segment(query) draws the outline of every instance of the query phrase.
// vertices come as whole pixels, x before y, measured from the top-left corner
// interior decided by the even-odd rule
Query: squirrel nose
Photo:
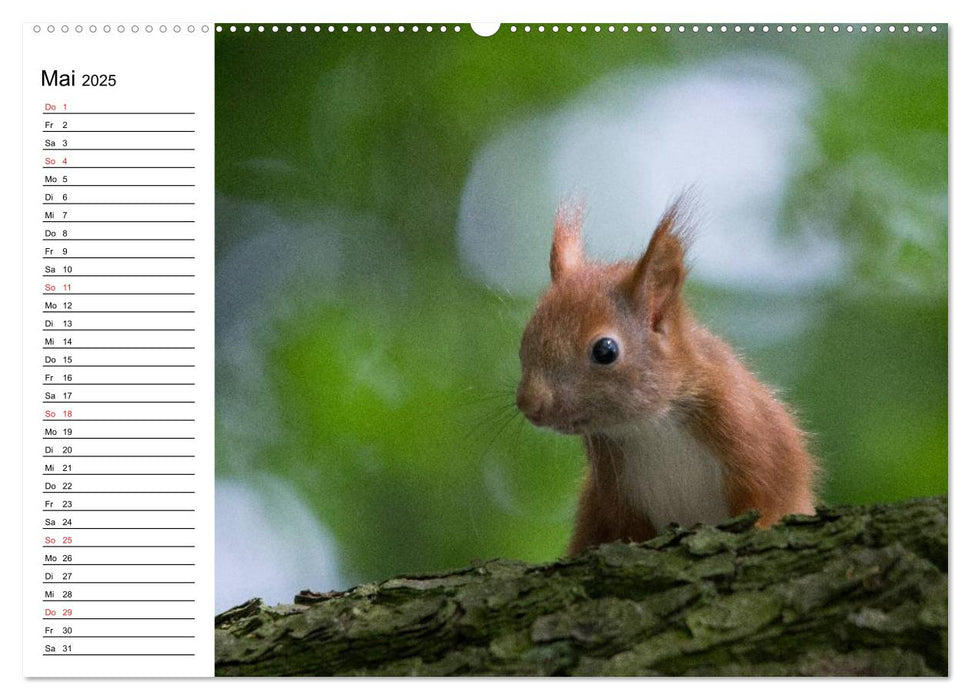
[[[518,388],[516,401],[518,409],[533,423],[541,422],[551,407],[553,402],[552,392],[539,382],[522,382]]]

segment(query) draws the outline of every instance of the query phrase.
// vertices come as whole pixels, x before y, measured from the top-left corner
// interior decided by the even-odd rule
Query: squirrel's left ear
[[[551,278],[554,283],[571,270],[583,264],[585,258],[583,249],[582,232],[584,213],[583,207],[575,202],[562,201],[555,216],[553,239],[550,255],[550,266]]]
[[[661,330],[676,304],[687,271],[684,261],[688,233],[684,197],[680,197],[664,213],[653,234],[647,250],[639,260],[625,282],[625,291],[636,308],[647,308],[652,330]]]

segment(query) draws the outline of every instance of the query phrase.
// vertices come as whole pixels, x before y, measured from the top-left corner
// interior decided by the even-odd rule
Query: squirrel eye
[[[594,343],[591,354],[594,362],[605,365],[613,363],[619,357],[619,345],[614,339],[607,337],[602,337]]]

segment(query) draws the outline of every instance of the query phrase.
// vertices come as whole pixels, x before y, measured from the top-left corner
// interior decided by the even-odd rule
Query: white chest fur
[[[728,518],[729,512],[723,489],[722,464],[708,448],[694,437],[675,417],[668,415],[614,431],[611,436],[623,447],[624,461],[621,481],[632,506],[647,516],[658,530],[674,521],[687,527],[699,523],[715,523]]]

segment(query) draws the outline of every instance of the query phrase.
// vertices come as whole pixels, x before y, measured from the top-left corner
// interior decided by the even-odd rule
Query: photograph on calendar
[[[946,24],[706,25],[597,24],[407,25],[216,25],[215,30],[215,240],[216,674],[228,676],[916,676],[948,674],[948,28]]]

